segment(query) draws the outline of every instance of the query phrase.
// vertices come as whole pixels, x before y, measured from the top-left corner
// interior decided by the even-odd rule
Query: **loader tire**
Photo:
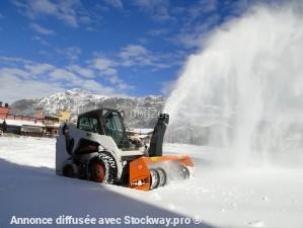
[[[158,168],[155,170],[157,170],[159,178],[159,187],[165,186],[167,182],[167,175],[164,169],[162,168]]]
[[[110,184],[114,184],[116,178],[117,168],[115,161],[112,157],[112,156],[106,153],[100,153],[99,156],[91,161],[89,167],[89,179],[96,182]]]
[[[152,168],[151,170],[150,168],[150,190],[152,190],[158,188],[159,184],[160,184],[160,180],[159,173],[157,170],[157,169]]]
[[[75,171],[72,165],[70,164],[68,164],[64,166],[63,171],[63,176],[67,177],[74,178],[76,175]]]
[[[189,179],[190,177],[190,172],[188,168],[186,166],[182,165],[180,168],[180,172],[182,179]]]

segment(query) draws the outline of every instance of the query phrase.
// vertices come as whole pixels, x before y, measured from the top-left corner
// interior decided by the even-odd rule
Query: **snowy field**
[[[293,169],[264,169],[252,170],[228,168],[217,164],[221,152],[208,148],[187,145],[167,144],[164,149],[168,153],[190,153],[196,165],[194,175],[190,180],[183,182],[177,182],[151,192],[142,192],[116,186],[112,186],[62,177],[54,175],[55,161],[55,139],[20,137],[0,137],[0,228],[9,227],[12,216],[21,217],[51,217],[55,218],[61,215],[70,215],[76,217],[122,217],[126,215],[137,217],[167,217],[172,218],[186,216],[197,219],[203,222],[198,225],[191,224],[191,226],[204,227],[281,227],[285,228],[294,227],[303,228],[303,170]],[[127,224],[113,226],[128,226]],[[33,227],[40,227],[43,225],[36,225]],[[182,227],[186,225],[178,225]]]

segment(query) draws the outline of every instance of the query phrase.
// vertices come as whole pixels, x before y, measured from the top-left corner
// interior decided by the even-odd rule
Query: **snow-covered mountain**
[[[137,127],[150,128],[154,125],[158,115],[162,110],[164,104],[165,98],[162,96],[130,97],[126,96],[108,96],[93,94],[81,89],[74,89],[72,90],[68,90],[64,92],[57,93],[50,96],[39,99],[24,99],[14,102],[11,106],[12,112],[16,114],[33,115],[37,110],[42,109],[46,115],[55,115],[60,111],[65,110],[70,111],[72,115],[72,119],[75,119],[78,114],[84,112],[103,107],[117,109],[125,112],[125,121],[129,127]]]

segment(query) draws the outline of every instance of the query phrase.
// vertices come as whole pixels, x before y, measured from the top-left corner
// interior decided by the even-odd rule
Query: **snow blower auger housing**
[[[148,191],[167,184],[171,180],[188,178],[190,174],[189,168],[193,166],[191,158],[186,155],[171,155],[163,156],[162,151],[163,139],[169,119],[168,114],[160,114],[152,135],[149,147],[140,142],[131,142],[126,133],[122,115],[119,111],[111,109],[100,109],[88,112],[79,115],[76,126],[72,124],[65,124],[60,127],[59,135],[57,139],[56,148],[56,174],[64,176],[90,180],[103,183],[115,184],[129,187],[135,189]]]

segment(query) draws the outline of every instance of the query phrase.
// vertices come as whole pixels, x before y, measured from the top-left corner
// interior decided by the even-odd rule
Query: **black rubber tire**
[[[75,174],[73,166],[70,164],[68,164],[64,166],[63,171],[63,176],[73,178],[77,175]]]
[[[152,190],[158,188],[158,187],[160,183],[159,173],[158,173],[157,169],[152,169],[154,168],[150,169],[150,190]]]
[[[104,152],[100,152],[96,157],[92,159],[89,165],[89,174],[88,176],[90,180],[97,182],[103,183],[110,184],[114,184],[116,180],[117,168],[116,162],[115,161],[113,157],[108,153]],[[96,165],[96,163],[104,167],[104,177],[102,182],[100,180],[96,175],[94,168]]]
[[[182,178],[185,179],[189,179],[190,175],[190,171],[189,170],[186,166],[182,165],[180,168],[180,173]]]
[[[159,178],[159,187],[165,186],[167,182],[167,175],[164,169],[162,168],[157,168],[157,170]]]

